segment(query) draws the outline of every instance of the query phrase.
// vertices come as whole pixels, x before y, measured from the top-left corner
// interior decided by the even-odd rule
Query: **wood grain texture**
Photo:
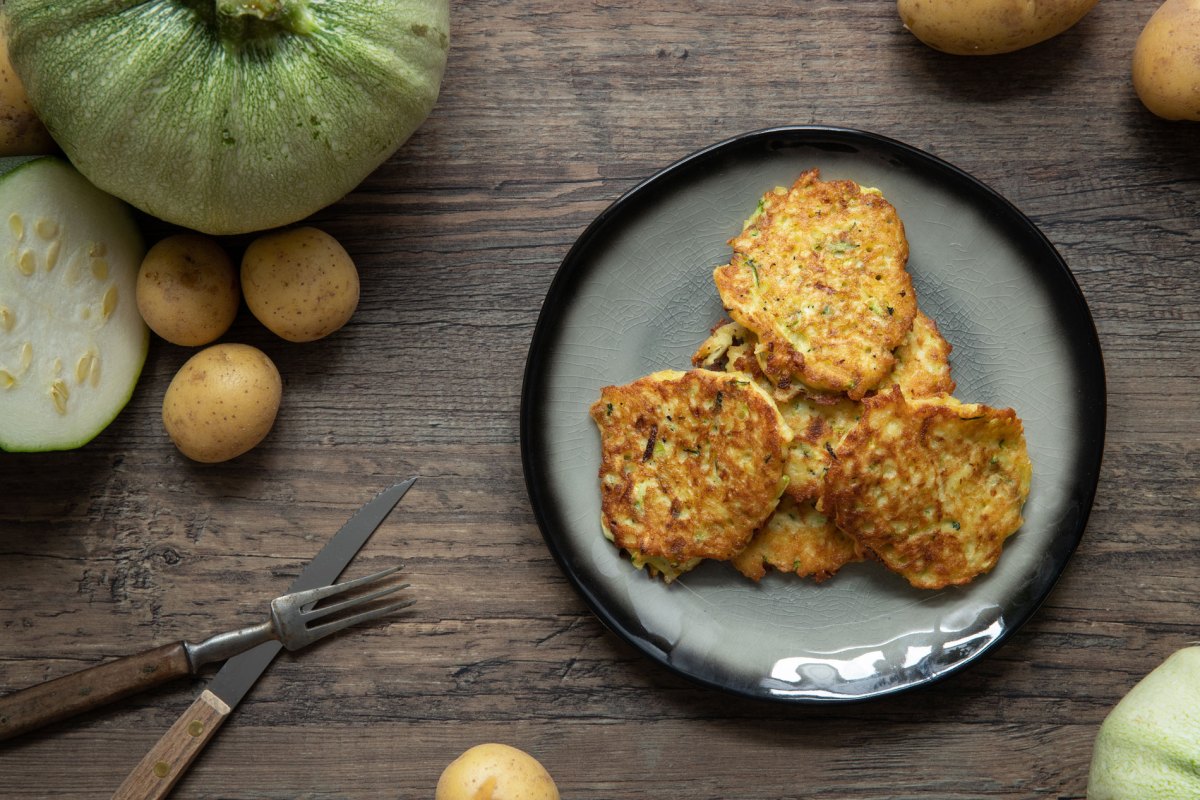
[[[209,690],[204,690],[138,763],[112,796],[112,800],[159,800],[170,794],[174,786],[216,733],[231,712],[230,706]]]
[[[175,642],[134,654],[117,658],[55,679],[0,696],[0,739],[6,739],[99,707],[191,673],[191,665],[183,643]]]
[[[155,341],[134,400],[109,429],[79,452],[0,456],[0,693],[147,647],[251,624],[355,508],[397,477],[422,477],[346,575],[352,578],[403,560],[418,604],[409,613],[276,661],[176,788],[175,798],[431,798],[440,770],[470,744],[497,739],[537,754],[568,798],[622,800],[661,795],[701,800],[1083,798],[1094,733],[1109,709],[1137,680],[1175,650],[1200,638],[1195,601],[1200,525],[1200,308],[1194,300],[1200,269],[1198,126],[1159,121],[1140,107],[1128,79],[1133,43],[1154,4],[1106,0],[1063,36],[1015,54],[974,60],[932,52],[906,32],[886,0],[762,2],[476,0],[452,4],[453,45],[439,106],[411,141],[352,194],[311,220],[340,239],[361,268],[362,300],[354,320],[329,340],[296,346],[271,337],[243,311],[226,340],[253,343],[272,356],[284,377],[284,403],[271,437],[250,454],[223,465],[190,464],[173,449],[158,420],[163,390],[191,351]],[[1034,220],[1066,259],[1090,304],[1104,350],[1109,396],[1107,439],[1100,486],[1084,540],[1046,604],[1006,645],[959,675],[926,689],[861,705],[796,709],[741,701],[694,686],[647,662],[594,619],[550,557],[530,511],[520,463],[518,411],[527,348],[546,290],[569,247],[597,213],[644,178],[696,149],[749,130],[803,122],[862,128],[904,141],[950,161],[1000,192]],[[92,798],[113,791],[205,685],[186,680],[0,745],[0,797]]]

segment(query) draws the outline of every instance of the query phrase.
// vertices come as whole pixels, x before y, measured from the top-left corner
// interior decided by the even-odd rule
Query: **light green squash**
[[[1094,747],[1087,795],[1090,800],[1197,800],[1200,796],[1200,647],[1192,646],[1176,652],[1133,687],[1110,713],[1101,726]]]
[[[19,451],[63,450],[82,446],[103,430],[128,403],[144,365],[149,341],[149,331],[138,311],[135,297],[137,273],[145,248],[131,211],[123,202],[95,188],[66,162],[54,157],[0,158],[0,450]]]
[[[244,233],[290,224],[343,197],[401,146],[430,113],[439,91],[449,44],[449,0],[59,0],[7,0],[3,7],[9,28],[11,58],[36,112],[73,164],[95,185],[158,218],[210,234]]]

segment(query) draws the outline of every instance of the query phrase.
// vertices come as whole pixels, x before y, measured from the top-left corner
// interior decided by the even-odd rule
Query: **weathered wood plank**
[[[438,109],[407,145],[346,199],[313,217],[353,253],[362,275],[362,303],[351,325],[326,341],[297,346],[270,337],[244,310],[227,338],[261,346],[281,367],[285,401],[272,436],[257,450],[223,466],[192,465],[174,451],[158,420],[162,391],[190,351],[156,341],[131,405],[105,433],[77,453],[0,455],[0,693],[158,644],[254,622],[344,519],[379,488],[415,473],[422,479],[352,567],[356,575],[403,560],[418,603],[409,614],[278,659],[176,789],[175,798],[429,798],[441,768],[471,743],[499,739],[538,754],[569,798],[942,798],[1082,798],[1095,728],[1120,696],[1172,651],[1198,639],[1193,586],[1200,569],[1200,439],[1200,309],[1196,302],[1200,169],[1194,155],[1196,127],[1159,122],[1141,109],[1128,83],[1128,56],[1149,8],[1129,0],[1107,0],[1064,36],[1023,52],[984,60],[938,55],[905,33],[890,2],[591,2],[483,0],[455,4],[452,58]],[[864,128],[916,145],[974,174],[1032,217],[1070,265],[1091,306],[1105,355],[1109,394],[1107,448],[1090,526],[1064,577],[1033,619],[989,658],[929,689],[862,705],[797,709],[740,701],[696,687],[646,661],[591,616],[545,548],[526,497],[519,448],[519,396],[528,343],[555,270],[585,225],[627,189],[693,150],[748,130],[804,122]],[[0,797],[81,799],[111,792],[205,684],[187,679],[0,746]],[[226,241],[236,254],[248,237]]]

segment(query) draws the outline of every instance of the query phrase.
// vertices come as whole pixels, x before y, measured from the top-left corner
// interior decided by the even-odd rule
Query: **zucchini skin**
[[[215,3],[196,0],[65,0],[8,0],[5,6],[12,61],[36,112],[71,162],[96,186],[167,222],[211,234],[247,233],[293,223],[342,198],[396,151],[428,116],[438,97],[449,45],[449,0],[339,0],[335,3],[300,0],[219,0]],[[282,8],[277,19],[265,19],[247,10],[276,5]]]

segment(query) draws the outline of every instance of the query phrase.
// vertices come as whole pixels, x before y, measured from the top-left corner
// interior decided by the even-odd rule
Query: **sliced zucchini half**
[[[145,245],[129,207],[93,186],[68,163],[56,157],[0,158],[0,449],[11,451],[67,450],[84,445],[105,429],[129,401],[145,362],[150,334],[135,305],[136,279]]]

